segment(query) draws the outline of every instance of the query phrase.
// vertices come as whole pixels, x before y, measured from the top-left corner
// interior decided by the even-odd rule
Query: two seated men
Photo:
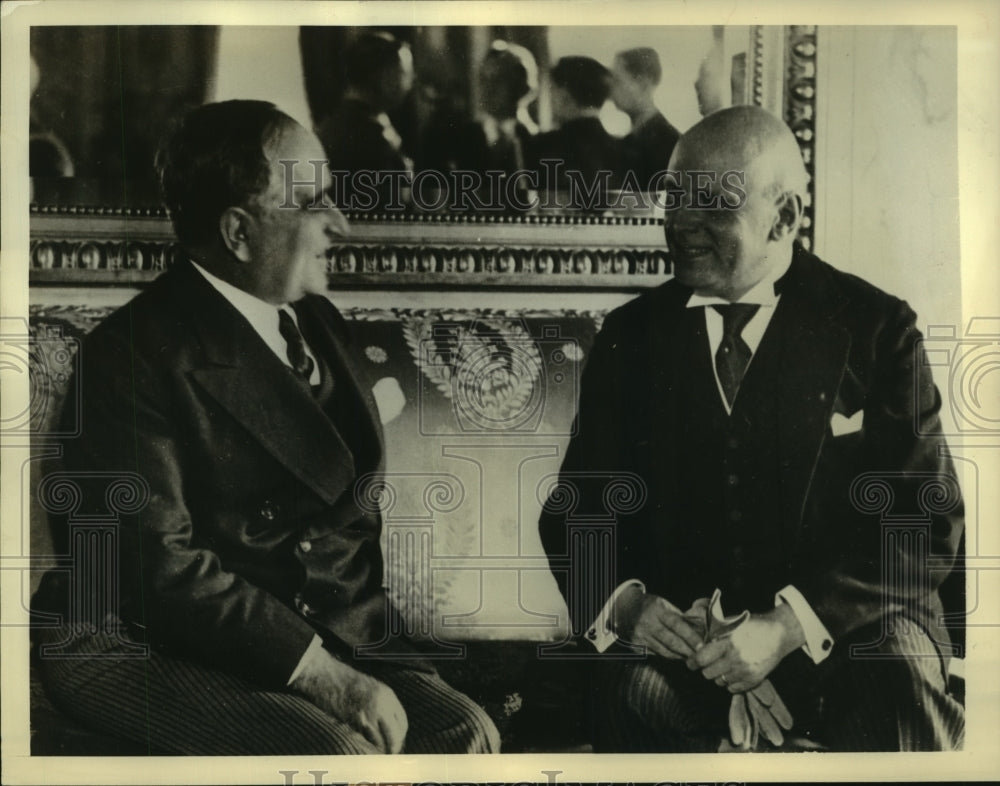
[[[901,548],[887,554],[879,522],[851,494],[860,478],[892,483],[898,504],[914,511],[930,482],[954,492],[928,516],[929,553],[954,560],[962,531],[961,503],[936,416],[940,398],[916,352],[915,316],[906,304],[821,262],[795,243],[807,181],[793,136],[783,124],[759,108],[741,107],[710,114],[680,139],[670,163],[677,172],[736,173],[739,185],[709,209],[688,189],[664,222],[675,278],[608,315],[586,363],[576,428],[560,479],[577,497],[574,511],[546,504],[539,529],[577,630],[607,655],[593,663],[594,741],[597,750],[714,751],[729,732],[730,701],[769,682],[784,701],[798,734],[834,750],[945,750],[961,744],[963,712],[947,688],[947,636],[939,628],[938,575]],[[65,442],[65,468],[77,477],[80,513],[108,513],[107,479],[130,478],[147,504],[119,519],[120,607],[86,633],[70,625],[36,630],[43,680],[55,704],[93,728],[138,741],[156,752],[217,755],[498,751],[498,730],[479,706],[444,682],[413,643],[390,637],[378,515],[360,503],[359,480],[384,466],[380,422],[343,318],[325,296],[327,256],[346,228],[312,169],[325,153],[315,136],[268,103],[237,101],[202,106],[188,115],[158,157],[158,171],[184,258],[91,333],[81,345],[81,435]],[[637,478],[644,502],[614,520],[614,582],[565,564],[579,519],[607,520],[607,480]],[[727,610],[754,612],[729,634],[709,642],[685,609],[703,609],[715,589]],[[74,597],[64,574],[53,572],[44,578],[34,607],[56,613],[101,606],[99,599]],[[861,431],[834,437],[830,419],[864,414]],[[896,559],[909,580],[886,585],[882,563]],[[54,518],[57,545],[68,551],[66,521]]]

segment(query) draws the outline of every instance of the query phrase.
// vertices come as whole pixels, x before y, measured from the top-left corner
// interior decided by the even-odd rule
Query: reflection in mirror
[[[391,28],[128,26],[124,27],[33,27],[30,44],[38,76],[31,103],[33,200],[40,205],[97,205],[156,210],[159,205],[153,162],[158,142],[171,123],[193,105],[235,97],[267,99],[319,134],[336,174],[333,200],[356,216],[452,212],[496,216],[538,213],[655,214],[671,150],[676,138],[706,113],[731,104],[759,102],[752,85],[752,33],[748,27],[401,27]]]

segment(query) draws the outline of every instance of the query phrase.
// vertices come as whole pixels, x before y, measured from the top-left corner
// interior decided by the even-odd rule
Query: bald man
[[[540,526],[550,563],[569,606],[574,632],[602,653],[593,676],[595,746],[604,751],[713,751],[728,748],[732,700],[770,680],[795,719],[783,745],[834,750],[941,750],[962,744],[964,709],[947,687],[949,643],[938,589],[957,560],[963,528],[961,496],[938,421],[939,397],[919,349],[915,315],[906,303],[824,263],[796,242],[808,182],[794,137],[782,122],[758,107],[735,107],[710,115],[682,136],[670,161],[679,185],[664,225],[675,278],[608,315],[589,355],[582,383],[576,432],[561,468],[562,491],[546,504]],[[752,612],[730,636],[708,643],[684,610],[701,608],[718,589],[725,613]],[[611,529],[612,554],[587,552],[588,534],[596,525]],[[917,523],[910,542],[882,520]],[[631,502],[612,492],[615,483],[637,490]],[[761,735],[755,747],[772,747]]]

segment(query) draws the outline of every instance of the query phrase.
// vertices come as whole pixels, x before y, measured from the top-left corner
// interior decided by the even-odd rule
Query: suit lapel
[[[275,355],[241,314],[199,274],[189,265],[178,271],[177,281],[191,320],[202,342],[206,364],[191,371],[192,378],[223,408],[246,428],[267,451],[329,504],[333,504],[355,478],[354,459],[346,443],[306,388]]]
[[[384,450],[383,438],[377,405],[369,385],[358,383],[367,379],[367,375],[358,367],[353,355],[338,336],[328,328],[328,323],[321,317],[318,305],[307,299],[296,304],[295,309],[313,351],[322,354],[329,364],[334,377],[341,403],[358,422],[360,429],[359,437],[373,449],[365,455],[367,466],[359,468],[362,472],[374,469],[381,463]],[[333,307],[325,303],[323,307]]]
[[[778,353],[777,408],[778,426],[778,467],[781,490],[781,514],[786,537],[797,536],[804,503],[809,490],[850,350],[850,334],[831,319],[844,305],[838,290],[829,284],[827,272],[812,256],[797,247],[792,266],[782,282],[782,295],[761,345],[762,351],[769,342]]]
[[[647,356],[642,366],[648,371],[632,382],[640,390],[647,386],[653,399],[650,403],[651,419],[649,434],[653,435],[658,444],[650,444],[649,454],[653,469],[651,476],[659,491],[653,496],[666,500],[674,499],[676,494],[677,462],[686,449],[681,443],[680,418],[684,417],[679,397],[678,382],[691,372],[691,355],[694,344],[704,340],[703,318],[699,327],[700,309],[688,309],[684,306],[692,291],[674,281],[664,287],[650,303],[647,336]]]

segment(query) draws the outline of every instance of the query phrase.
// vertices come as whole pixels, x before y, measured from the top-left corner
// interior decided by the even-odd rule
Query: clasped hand
[[[789,730],[794,720],[767,677],[783,658],[800,643],[803,634],[794,615],[785,605],[762,615],[751,615],[747,612],[728,618],[722,615],[720,593],[717,589],[711,600],[704,598],[697,600],[687,612],[682,613],[665,599],[633,592],[624,594],[615,607],[616,618],[624,623],[615,626],[620,636],[665,658],[684,660],[689,669],[701,671],[704,677],[727,689],[732,695],[729,716],[730,739],[740,750],[756,749],[760,733],[776,747],[783,743],[782,729]]]
[[[701,671],[706,678],[726,685],[731,693],[744,692],[760,684],[792,648],[788,646],[784,617],[787,607],[779,607],[771,612],[751,616],[726,635],[706,643],[705,625],[698,622],[710,603],[707,598],[699,599],[688,612],[682,612],[663,597],[636,591],[620,600],[616,609],[618,636],[631,644],[642,646],[662,658],[685,661],[689,669]]]
[[[772,612],[752,616],[726,636],[710,641],[699,648],[686,659],[687,668],[701,671],[704,677],[726,688],[732,693],[742,693],[757,687],[776,667],[787,653],[784,647],[785,633],[782,624],[774,619]]]

